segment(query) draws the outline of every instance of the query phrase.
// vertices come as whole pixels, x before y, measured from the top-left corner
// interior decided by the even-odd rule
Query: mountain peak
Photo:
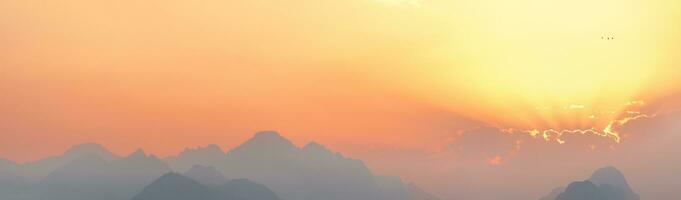
[[[145,158],[147,156],[144,150],[140,148],[137,149],[132,153],[127,156],[127,158]]]
[[[599,199],[635,200],[639,200],[640,198],[638,194],[634,193],[628,185],[624,176],[620,171],[613,167],[605,167],[599,169],[594,172],[590,179],[583,181],[579,181],[569,184],[567,188],[554,199],[559,200],[576,200]],[[551,193],[555,195],[555,191]]]
[[[629,188],[628,184],[624,175],[619,170],[614,167],[610,166],[602,168],[601,168],[595,171],[594,172],[589,180],[595,184],[599,185],[606,184],[607,184],[624,188]]]
[[[224,152],[218,145],[214,144],[211,144],[203,147],[191,148],[186,148],[178,155],[181,156],[191,156],[199,154],[204,154],[219,155],[224,154]]]
[[[307,143],[304,147],[303,149],[326,149],[325,146],[314,141],[310,141],[312,142]]]
[[[307,152],[319,153],[320,154],[333,155],[333,152],[332,152],[323,145],[313,141],[311,142],[310,142],[303,147],[303,150]]]
[[[264,139],[271,140],[280,139],[287,140],[281,136],[278,132],[274,131],[260,131],[256,133],[251,140],[256,139],[257,139],[266,140]]]
[[[170,172],[165,174],[147,186],[138,194],[133,197],[133,200],[172,200],[195,199],[207,200],[214,199],[218,199],[211,195],[212,191],[199,183],[189,178],[177,173]]]
[[[161,182],[179,180],[190,180],[189,178],[185,176],[175,172],[169,172],[164,174],[155,181]]]
[[[278,132],[272,131],[262,131],[257,133],[250,139],[230,152],[230,153],[249,152],[253,152],[264,153],[266,152],[273,153],[287,152],[298,149],[292,142],[285,138],[281,136]]]
[[[105,148],[99,144],[95,143],[84,143],[82,144],[74,145],[65,152],[64,155],[67,156],[75,158],[78,157],[95,155],[100,156],[103,158],[108,159],[115,157],[112,153]]]

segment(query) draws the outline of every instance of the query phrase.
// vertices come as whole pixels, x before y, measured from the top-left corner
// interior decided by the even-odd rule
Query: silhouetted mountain
[[[612,187],[621,189],[625,194],[625,200],[638,200],[640,195],[635,194],[629,185],[624,175],[620,171],[613,167],[606,167],[597,170],[593,173],[589,181],[599,186],[606,187]]]
[[[208,167],[199,165],[196,165],[183,174],[184,175],[204,185],[219,185],[227,183],[229,180],[223,174],[216,170],[212,166]]]
[[[217,189],[224,198],[222,199],[237,200],[281,200],[273,191],[269,189],[265,186],[251,181],[247,179],[236,179],[228,182],[217,188]]]
[[[92,199],[103,200],[127,200],[134,194],[140,191],[140,189],[170,170],[168,166],[160,160],[153,156],[148,156],[142,150],[138,150],[126,157],[109,161],[105,159],[95,155],[86,156],[75,160],[57,169],[46,177],[40,184],[38,188],[39,199],[60,200],[88,200]]]
[[[556,200],[605,200],[604,196],[597,186],[591,182],[587,180],[588,181],[580,181],[571,183],[566,189],[563,193],[559,194]]]
[[[221,200],[219,194],[215,191],[189,178],[176,173],[167,173],[147,186],[138,194],[133,197],[132,200]]]
[[[19,175],[17,171],[19,168],[18,164],[8,160],[0,159],[0,198],[1,200],[4,194],[17,192],[20,189],[27,185],[27,180],[23,177]]]
[[[413,184],[408,184],[407,187],[409,197],[407,198],[410,200],[439,200],[439,199],[432,195],[426,192],[419,187]]]
[[[3,159],[0,159],[0,186],[4,185],[4,184],[8,183],[17,177],[18,177],[18,175],[16,171],[18,169],[19,165],[11,161]]]
[[[589,180],[573,182],[563,191],[559,191],[562,189],[556,189],[549,195],[540,200],[639,200],[639,196],[632,191],[627,182],[625,177],[620,171],[613,167],[600,168],[594,172]],[[557,196],[556,193],[560,193]]]
[[[176,168],[184,168],[189,165],[194,166],[184,174],[191,180],[210,189],[221,197],[228,197],[232,199],[272,199],[278,196],[288,200],[345,200],[349,199],[404,200],[417,195],[416,200],[433,199],[420,190],[413,189],[404,184],[399,177],[376,176],[359,160],[347,158],[315,142],[310,142],[301,149],[274,131],[258,132],[254,137],[225,154],[215,145],[194,149],[187,149],[177,156],[168,158],[164,161],[175,162]],[[140,149],[124,157],[117,157],[99,145],[95,144],[83,144],[74,146],[62,155],[22,165],[18,165],[10,161],[0,160],[0,186],[13,186],[0,188],[0,196],[4,200],[128,200],[147,186],[171,170],[165,162],[147,154]],[[27,174],[32,179],[24,179],[21,174]],[[238,178],[230,181],[223,176]]]
[[[207,145],[209,146],[194,148],[188,148],[183,151],[177,156],[173,156],[163,159],[167,163],[176,171],[180,171],[183,172],[188,170],[195,165],[210,166],[214,165],[216,161],[224,160],[225,154],[219,146],[215,145]]]
[[[540,198],[540,200],[556,200],[557,196],[564,192],[566,188],[564,187],[556,187],[558,188],[554,188],[549,194],[544,197]]]
[[[316,200],[320,199],[331,200],[364,199],[388,199],[393,200],[406,199],[406,189],[396,189],[400,192],[385,189],[380,178],[375,177],[361,161],[347,158],[337,153],[333,153],[322,145],[313,142],[306,145],[302,149],[295,146],[287,139],[272,131],[258,132],[254,137],[227,153],[226,159],[220,163],[216,164],[216,168],[229,177],[249,179],[263,184],[277,193],[282,199],[291,200]]]
[[[67,150],[62,157],[65,157],[73,159],[82,157],[86,156],[95,155],[100,157],[104,159],[105,160],[112,160],[116,158],[118,158],[108,150],[102,146],[98,144],[94,143],[84,143],[82,144],[76,145]]]
[[[287,139],[281,136],[277,132],[271,131],[263,131],[255,134],[255,136],[239,146],[227,153],[230,157],[235,157],[242,156],[240,157],[253,156],[277,156],[289,154],[296,153],[301,150],[295,146]]]
[[[12,161],[0,158],[0,170],[4,170],[15,169],[18,165],[18,164]]]
[[[273,192],[262,185],[243,179],[233,180],[221,185],[215,186],[209,186],[203,185],[192,179],[176,173],[167,173],[146,187],[131,200],[280,200]]]
[[[116,156],[99,144],[91,143],[86,143],[82,144],[76,145],[66,151],[61,155],[23,164],[18,172],[23,176],[33,181],[37,181],[43,178],[58,168],[67,164],[75,160],[76,159],[88,156],[97,156],[105,160],[112,160],[117,158]]]

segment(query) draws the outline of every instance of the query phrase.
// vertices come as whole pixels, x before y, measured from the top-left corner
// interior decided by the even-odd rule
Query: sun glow
[[[487,0],[461,6],[454,13],[466,14],[466,18],[442,18],[457,27],[450,29],[451,37],[443,36],[442,42],[433,49],[413,56],[411,61],[422,67],[417,70],[407,70],[410,76],[417,74],[423,75],[418,81],[410,80],[409,84],[419,96],[427,96],[437,104],[472,118],[489,123],[504,130],[523,133],[559,143],[567,143],[563,136],[573,134],[591,135],[608,138],[617,143],[622,139],[616,128],[635,118],[652,117],[655,113],[639,110],[644,102],[655,98],[642,92],[661,84],[661,77],[668,77],[660,72],[678,71],[678,59],[663,49],[674,49],[668,41],[678,41],[678,37],[670,37],[668,32],[679,32],[678,28],[659,31],[669,25],[659,20],[663,13],[673,13],[660,2],[643,2],[606,0],[593,2],[585,0],[571,1],[499,1]],[[414,86],[414,82],[420,82],[424,84]]]

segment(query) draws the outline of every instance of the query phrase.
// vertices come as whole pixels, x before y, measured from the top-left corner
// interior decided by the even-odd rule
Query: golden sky
[[[54,154],[70,145],[87,141],[100,142],[122,155],[139,146],[159,155],[173,154],[185,147],[217,143],[231,148],[258,130],[277,129],[298,143],[314,140],[360,156],[367,145],[437,150],[442,140],[454,138],[456,132],[481,125],[524,131],[591,129],[602,134],[607,127],[629,117],[655,114],[677,108],[681,62],[681,2],[668,0],[574,0],[570,1],[438,0],[302,0],[200,1],[162,0],[140,1],[67,0],[63,1],[0,1],[0,156],[19,160],[31,160]]]
[[[313,140],[365,162],[378,174],[399,175],[449,199],[495,199],[538,195],[594,167],[616,164],[630,175],[635,189],[672,182],[651,172],[678,171],[678,160],[668,152],[678,152],[675,112],[681,107],[681,0],[391,0],[214,0],[196,1],[174,0],[59,0],[0,0],[0,158],[29,161],[60,153],[69,146],[84,142],[98,142],[121,156],[139,147],[159,156],[173,155],[185,148],[215,143],[229,150],[261,130],[277,130],[299,146]],[[641,190],[642,196],[660,200],[675,194],[658,187]],[[661,162],[640,162],[631,158],[654,159]],[[476,191],[487,187],[497,189],[497,193]],[[567,168],[556,174],[555,168]]]

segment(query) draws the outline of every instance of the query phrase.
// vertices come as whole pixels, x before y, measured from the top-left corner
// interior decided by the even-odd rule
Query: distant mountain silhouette
[[[4,170],[15,169],[18,165],[18,164],[12,161],[0,158],[0,170]]]
[[[639,195],[635,193],[630,187],[624,175],[617,169],[613,167],[606,167],[597,170],[593,173],[589,180],[593,183],[599,186],[607,188],[612,188],[620,190],[624,193],[625,199],[630,200],[639,200]]]
[[[417,186],[413,184],[409,184],[407,185],[408,193],[409,197],[407,198],[410,200],[439,200],[438,198],[424,191],[424,190]]]
[[[589,180],[573,182],[567,186],[562,192],[561,189],[556,189],[549,195],[540,200],[639,200],[639,196],[632,191],[627,182],[625,177],[620,171],[613,167],[607,167],[596,170]],[[560,193],[557,196],[556,193]]]
[[[234,200],[281,200],[273,191],[269,189],[265,186],[261,184],[256,183],[247,179],[236,179],[230,181],[216,188],[225,199]]]
[[[48,175],[39,185],[38,189],[40,194],[38,199],[61,200],[89,200],[93,199],[102,200],[127,200],[135,194],[142,188],[165,173],[171,170],[165,163],[153,156],[148,156],[140,149],[126,157],[109,161],[97,155],[92,155],[79,158],[57,169]]]
[[[557,196],[564,192],[566,188],[564,187],[556,187],[558,188],[554,188],[549,194],[544,197],[540,198],[540,200],[556,200]]]
[[[280,200],[272,191],[261,185],[244,179],[233,180],[221,185],[211,186],[204,185],[188,177],[175,173],[167,173],[147,186],[138,194],[133,197],[132,200]]]
[[[396,192],[393,186],[382,186],[383,181],[372,174],[362,161],[346,158],[340,154],[332,152],[320,144],[312,142],[299,149],[285,138],[273,131],[258,132],[254,137],[227,153],[226,158],[220,163],[216,164],[216,168],[228,177],[249,179],[263,184],[277,193],[282,199],[291,200],[316,200],[320,199],[331,200],[364,199],[373,199],[377,200],[388,199],[393,200],[406,199],[406,187],[398,188]],[[402,184],[400,180],[397,184]]]
[[[210,166],[214,165],[218,161],[224,159],[225,155],[224,151],[218,146],[213,144],[204,147],[192,148],[187,148],[178,155],[165,158],[164,161],[169,164],[174,171],[184,172],[190,169],[195,165]]]
[[[83,144],[76,145],[67,150],[61,155],[23,164],[18,173],[23,176],[33,181],[37,181],[40,180],[58,168],[67,164],[77,159],[88,156],[97,156],[105,160],[111,160],[119,158],[113,154],[101,145],[93,143],[85,143]]]
[[[2,159],[0,159],[0,186],[5,185],[3,184],[10,182],[12,178],[13,179],[19,175],[15,173],[19,166],[18,164],[8,160]]]
[[[207,166],[196,165],[183,174],[184,175],[204,185],[219,185],[227,183],[229,180],[220,172],[216,170],[211,166],[207,167]]]
[[[398,177],[376,176],[359,160],[348,158],[339,153],[335,153],[319,143],[311,142],[300,148],[274,131],[258,132],[250,139],[227,153],[223,152],[216,144],[193,149],[186,149],[178,155],[161,160],[152,155],[148,155],[140,149],[124,157],[119,157],[97,144],[89,143],[73,146],[62,155],[24,164],[17,164],[7,160],[0,160],[0,199],[5,200],[129,200],[160,177],[172,170],[168,163],[172,163],[174,169],[187,169],[183,176],[215,191],[222,197],[228,196],[232,199],[270,199],[273,195],[285,200],[346,200],[350,199],[393,200],[430,200],[434,198],[421,190],[406,184]],[[236,178],[231,181],[225,177]]]
[[[133,197],[132,200],[220,200],[219,194],[213,190],[189,178],[176,173],[167,173],[147,186],[138,194]]]
[[[595,185],[591,181],[585,180],[587,181],[579,181],[569,184],[565,191],[557,196],[556,200],[606,200],[605,196],[601,190]]]
[[[23,177],[18,174],[17,171],[19,168],[19,164],[13,162],[5,159],[0,159],[0,199],[3,199],[3,194],[14,193],[19,193],[22,188],[27,185],[27,180]]]

